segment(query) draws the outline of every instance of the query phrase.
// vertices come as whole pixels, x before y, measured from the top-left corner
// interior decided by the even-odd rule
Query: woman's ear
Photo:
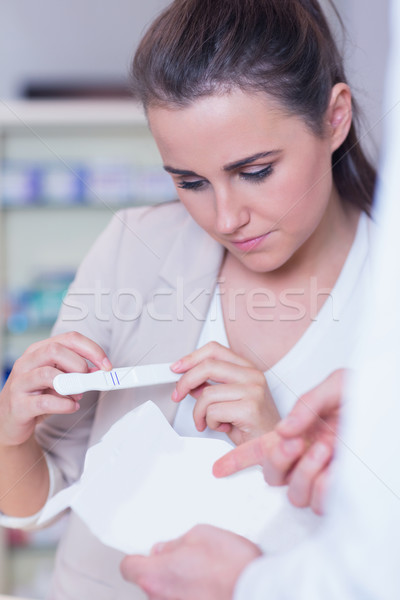
[[[328,132],[331,139],[331,149],[332,153],[338,148],[339,148],[346,138],[350,129],[352,121],[352,98],[350,89],[348,85],[343,83],[337,83],[332,89],[330,101],[327,113]]]

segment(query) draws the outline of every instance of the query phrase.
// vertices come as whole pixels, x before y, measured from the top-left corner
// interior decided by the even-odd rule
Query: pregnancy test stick
[[[61,395],[72,395],[81,393],[92,390],[105,391],[138,387],[175,382],[180,378],[181,374],[176,374],[170,370],[170,363],[163,364],[143,365],[132,367],[115,368],[110,371],[104,371],[100,370],[92,373],[67,373],[57,375],[53,380],[53,386],[56,392]]]

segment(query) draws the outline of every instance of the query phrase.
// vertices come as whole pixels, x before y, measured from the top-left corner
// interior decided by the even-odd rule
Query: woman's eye
[[[202,180],[198,180],[194,181],[182,181],[178,183],[177,182],[177,187],[186,190],[197,190],[201,188],[206,183]]]
[[[240,178],[249,181],[258,182],[263,180],[267,177],[272,174],[273,170],[273,166],[271,165],[267,165],[267,166],[257,171],[243,172],[240,173]]]

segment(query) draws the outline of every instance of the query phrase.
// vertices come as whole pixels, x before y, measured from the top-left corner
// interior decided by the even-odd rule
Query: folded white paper
[[[233,448],[223,440],[181,437],[172,428],[154,402],[147,402],[129,413],[113,425],[100,442],[88,449],[83,474],[79,482],[60,492],[48,501],[42,512],[38,524],[45,523],[67,507],[71,507],[103,543],[126,553],[148,553],[155,543],[175,538],[183,534],[196,524],[205,523],[224,528],[245,536],[261,546],[264,551],[275,552],[292,547],[318,526],[320,520],[308,509],[296,509],[289,504],[284,488],[270,488],[264,481],[261,469],[257,466],[224,479],[216,479],[212,474],[212,464],[221,456]]]

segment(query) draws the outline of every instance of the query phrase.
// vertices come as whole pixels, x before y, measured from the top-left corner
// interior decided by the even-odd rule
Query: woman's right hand
[[[82,396],[62,396],[56,393],[53,387],[53,378],[61,372],[76,372],[85,373],[91,370],[87,362],[91,361],[98,369],[110,370],[112,366],[105,353],[98,344],[78,332],[69,332],[31,345],[16,362],[0,395],[0,446],[14,446],[24,444],[33,434],[36,424],[46,416],[54,414],[70,414],[76,412],[79,408],[79,400]]]

